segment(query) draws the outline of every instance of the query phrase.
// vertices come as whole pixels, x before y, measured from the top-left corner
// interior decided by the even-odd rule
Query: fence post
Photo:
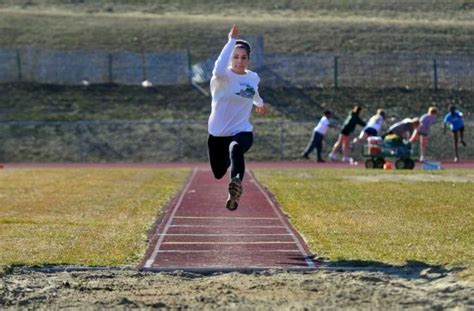
[[[280,122],[280,160],[283,160],[284,158],[284,122],[282,119]]]
[[[335,56],[334,59],[334,88],[338,89],[338,56]]]
[[[144,51],[143,48],[141,53],[142,63],[142,81],[144,81],[148,80],[148,73],[146,60],[146,56]]]
[[[108,81],[111,85],[113,82],[113,68],[112,70],[113,62],[113,56],[112,54],[108,54]]]
[[[193,83],[192,78],[193,78],[192,67],[192,58],[191,51],[188,49],[186,50],[187,54],[188,71],[189,81],[191,85]]]
[[[179,121],[175,124],[177,124],[177,135],[176,133],[177,141],[177,150],[178,160],[183,160],[184,154],[183,150],[182,133],[183,121]]]
[[[433,59],[433,74],[434,90],[437,91],[438,89],[438,78],[437,67],[437,63],[436,59]]]
[[[20,81],[22,81],[22,69],[21,56],[20,51],[18,48],[16,51],[17,71],[18,70],[17,74],[19,82]]]
[[[80,162],[84,162],[85,154],[84,139],[84,135],[83,122],[79,121],[77,125],[78,125],[79,139],[80,158]]]

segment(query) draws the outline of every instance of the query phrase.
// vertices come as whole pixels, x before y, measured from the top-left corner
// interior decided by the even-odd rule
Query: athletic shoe
[[[345,156],[340,160],[343,162],[347,162],[352,163],[354,160],[350,157]]]
[[[337,156],[332,153],[331,152],[328,156],[330,160],[335,161],[339,160],[338,159]]]
[[[425,161],[424,156],[420,156],[419,161],[420,163],[421,161],[421,163]]]
[[[318,159],[317,162],[320,163],[325,163],[326,161],[322,159]]]
[[[229,184],[228,191],[229,193],[228,198],[226,204],[226,208],[230,210],[236,210],[238,207],[239,200],[242,193],[243,192],[242,183],[239,177],[237,176],[233,178]]]
[[[303,158],[307,160],[309,160],[309,156],[305,154],[303,154],[302,157]]]
[[[455,157],[454,160],[455,163],[458,163],[459,162],[459,158],[457,157]]]

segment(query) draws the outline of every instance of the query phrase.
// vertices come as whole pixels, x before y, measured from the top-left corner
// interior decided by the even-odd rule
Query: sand
[[[92,309],[111,308],[126,309],[130,308],[151,309],[161,308],[172,309],[237,309],[242,310],[265,309],[338,309],[365,310],[370,309],[385,310],[406,308],[420,310],[437,309],[474,310],[474,285],[459,279],[456,270],[414,264],[403,267],[342,267],[326,266],[311,272],[272,271],[215,273],[201,274],[180,271],[168,272],[145,272],[131,267],[117,268],[47,267],[17,267],[4,270],[0,285],[0,309],[16,309],[20,308],[35,309],[83,308]]]

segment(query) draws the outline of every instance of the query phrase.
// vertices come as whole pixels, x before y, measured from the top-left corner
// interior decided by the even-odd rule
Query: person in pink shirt
[[[438,110],[436,107],[432,106],[433,107],[429,107],[428,112],[424,114],[420,117],[420,125],[415,131],[410,139],[410,143],[419,140],[419,162],[425,162],[425,154],[429,139],[428,139],[430,128],[436,121]]]

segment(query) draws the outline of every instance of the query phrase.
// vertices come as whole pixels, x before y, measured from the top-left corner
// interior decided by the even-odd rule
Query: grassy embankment
[[[316,52],[355,53],[408,51],[426,53],[463,52],[472,53],[474,49],[472,43],[474,23],[472,7],[462,1],[437,1],[429,5],[420,1],[410,5],[386,5],[371,1],[372,5],[324,5],[320,3],[283,4],[288,1],[254,1],[247,6],[240,2],[235,4],[206,1],[200,1],[200,5],[191,5],[190,1],[181,1],[181,5],[165,4],[159,5],[144,1],[139,4],[128,5],[110,1],[98,5],[88,1],[82,4],[68,5],[54,5],[57,1],[39,1],[42,5],[24,6],[20,8],[6,1],[0,8],[0,47],[8,48],[27,47],[48,48],[62,50],[89,49],[103,49],[111,51],[146,51],[174,51],[178,49],[189,49],[195,61],[200,61],[219,51],[231,24],[238,23],[243,34],[264,33],[266,50],[272,52],[293,53]]]
[[[160,88],[145,90],[139,87],[110,86],[75,87],[24,85],[2,85],[0,91],[4,96],[0,97],[0,121],[75,121],[88,120],[98,121],[117,120],[112,123],[91,123],[87,125],[72,123],[41,125],[1,125],[0,138],[4,147],[0,150],[0,159],[5,162],[26,161],[133,161],[206,160],[205,140],[206,136],[206,121],[210,111],[210,99],[188,86]],[[315,120],[320,117],[322,108],[335,111],[341,123],[354,101],[364,105],[363,117],[368,118],[377,108],[384,107],[389,115],[398,119],[419,115],[430,105],[435,105],[445,111],[449,103],[456,102],[465,112],[474,111],[474,93],[465,91],[441,91],[434,93],[426,90],[410,91],[401,89],[381,90],[345,89],[262,89],[262,96],[271,104],[271,113],[265,117],[252,116],[257,136],[255,146],[248,155],[249,160],[280,159],[280,129],[284,135],[284,159],[298,158],[308,139]],[[443,135],[440,122],[432,128],[432,140],[428,152],[431,158],[448,159],[453,157],[450,134]],[[461,148],[462,159],[474,157],[473,148]],[[331,145],[337,138],[337,131],[330,130],[326,142]],[[473,135],[466,134],[467,145],[474,145]],[[471,133],[471,126],[467,125],[466,133]],[[183,120],[183,124],[172,121]],[[352,156],[359,157],[359,151]],[[128,123],[119,120],[135,121]]]

